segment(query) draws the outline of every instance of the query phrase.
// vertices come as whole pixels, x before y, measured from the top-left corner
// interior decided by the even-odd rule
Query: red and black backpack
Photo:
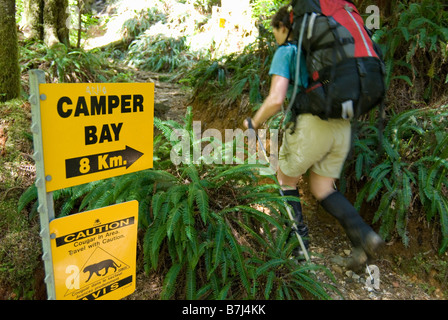
[[[293,14],[292,12],[294,38],[298,40],[306,59],[307,70],[309,75],[309,83],[307,88],[301,88],[294,99],[293,108],[296,114],[311,113],[319,116],[324,119],[333,118],[356,118],[366,113],[383,102],[385,94],[385,67],[380,51],[372,40],[370,31],[364,26],[364,22],[356,7],[351,1],[341,0],[292,0]]]

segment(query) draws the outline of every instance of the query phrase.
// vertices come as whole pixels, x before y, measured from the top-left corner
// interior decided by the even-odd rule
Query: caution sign
[[[153,164],[153,127],[154,105],[154,83],[120,83],[88,84],[84,83],[68,84],[40,84],[39,88],[41,104],[41,120],[46,186],[48,192],[76,185],[151,168]]]
[[[138,201],[132,201],[56,219],[50,222],[50,230],[55,282],[56,300],[98,300],[102,299],[113,300],[120,299],[135,291],[136,257],[138,213]]]

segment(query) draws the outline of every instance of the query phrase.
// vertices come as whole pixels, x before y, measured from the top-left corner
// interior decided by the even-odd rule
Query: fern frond
[[[115,202],[113,189],[111,190],[106,190],[98,199],[95,205],[97,207],[105,207],[114,204]]]
[[[266,281],[266,283],[264,293],[264,297],[267,301],[270,298],[272,289],[273,289],[274,284],[274,280],[276,277],[275,273],[274,271],[270,271],[268,274]]]
[[[200,180],[199,176],[198,171],[195,165],[191,165],[191,164],[186,167],[186,168],[183,172],[190,178],[193,183],[200,184]]]
[[[216,273],[212,273],[209,280],[211,285],[214,297],[214,299],[218,299],[220,291],[220,282]]]
[[[189,132],[191,132],[193,128],[192,126],[193,124],[193,116],[192,107],[188,105],[185,116],[183,122],[184,120],[184,128]]]
[[[255,170],[262,169],[260,168],[265,168],[265,166],[260,164],[243,164],[231,168],[219,174],[212,178],[212,181],[215,181],[219,180],[223,178],[224,179],[224,183],[236,177],[240,177],[242,174],[247,175]]]
[[[448,157],[448,135],[444,135],[444,136],[438,143],[435,149],[433,154],[438,155],[442,159],[447,159]]]
[[[79,210],[99,208],[95,205],[98,201],[98,197],[99,198],[104,194],[105,190],[108,190],[113,189],[113,179],[108,179],[100,182],[93,182],[91,183],[92,189],[85,194],[82,200],[80,205]]]
[[[18,207],[17,212],[20,213],[27,205],[33,201],[37,201],[38,197],[38,193],[37,188],[33,182],[32,186],[31,184],[20,197],[18,201]]]
[[[224,245],[224,241],[225,235],[223,234],[227,231],[224,225],[225,224],[218,224],[216,234],[214,242],[214,251],[213,257],[211,263],[214,265],[213,270],[220,264],[220,258],[222,255],[222,249]]]
[[[175,263],[177,264],[173,264],[166,275],[164,279],[162,292],[161,293],[161,298],[162,300],[166,300],[170,299],[174,295],[176,287],[177,282],[177,278],[182,268],[182,264],[180,263]]]
[[[402,203],[403,199],[402,197],[398,197],[396,206],[398,207],[396,210],[396,222],[395,220],[396,229],[398,233],[402,239],[403,244],[407,247],[409,244],[409,238],[407,234],[407,218],[408,218],[407,214],[408,210],[404,207]]]
[[[158,215],[161,209],[163,204],[166,200],[167,196],[167,193],[164,191],[158,191],[152,198],[151,203],[152,211],[155,219]]]
[[[237,242],[233,235],[232,236],[231,232],[226,232],[225,235],[228,240],[232,250],[231,251],[232,256],[237,268],[237,274],[238,274],[242,284],[248,293],[250,292],[250,285],[244,260],[241,249],[241,247]]]
[[[161,245],[164,239],[167,235],[166,225],[164,224],[158,225],[156,224],[152,227],[148,228],[147,233],[148,242],[145,241],[146,246],[148,255],[150,259],[153,269],[156,269],[158,264],[158,258]]]
[[[412,188],[411,183],[413,179],[413,178],[410,172],[405,172],[407,173],[403,174],[402,181],[402,191],[401,196],[404,209],[408,209],[411,204],[412,198]]]
[[[284,227],[278,223],[278,221],[273,218],[269,215],[262,212],[249,206],[243,205],[240,206],[237,206],[233,208],[244,213],[246,213],[256,218],[261,222],[267,222],[278,229],[282,229]]]
[[[285,260],[280,258],[276,259],[273,259],[268,261],[264,264],[256,269],[256,275],[258,276],[266,272],[271,269],[274,269],[274,271],[277,267],[282,266],[285,264]]]
[[[186,267],[186,299],[191,300],[196,300],[197,296],[196,287],[196,274],[194,269],[190,267]]]
[[[194,192],[195,201],[199,209],[200,215],[204,224],[206,224],[208,219],[209,213],[209,197],[207,193],[204,189],[200,188],[196,188],[195,194]]]
[[[448,247],[448,200],[446,197],[442,198],[440,202],[438,202],[438,212],[440,217],[440,221],[442,234],[442,242],[439,249],[439,254],[441,255],[445,253],[447,251]]]
[[[364,185],[358,193],[357,196],[356,200],[354,204],[354,207],[359,211],[363,202],[367,195],[370,187],[370,186],[368,183]]]
[[[196,296],[198,300],[203,300],[207,299],[209,294],[210,294],[211,288],[212,287],[210,283],[207,283],[197,291]]]
[[[373,180],[370,182],[370,186],[367,199],[366,201],[368,202],[375,198],[379,191],[383,188],[385,184],[385,180],[384,177],[389,174],[390,170],[392,169],[388,168],[378,173],[376,169],[375,171],[376,167],[371,174]],[[376,172],[376,174],[373,173]]]
[[[175,185],[168,190],[168,199],[167,199],[170,204],[174,206],[178,204],[181,200],[181,199],[187,195],[187,192],[189,187],[190,186],[182,184],[178,184],[180,185]]]
[[[245,223],[241,221],[237,221],[238,225],[242,228],[248,233],[256,240],[257,240],[258,244],[260,247],[265,249],[269,248],[270,244],[261,236],[260,235],[254,228],[249,226]]]
[[[231,287],[232,282],[229,282],[222,288],[218,294],[216,299],[219,300],[223,300],[227,299],[229,291]]]
[[[180,202],[170,211],[169,216],[167,220],[166,227],[166,234],[169,239],[170,239],[174,229],[182,216],[183,210],[184,212],[185,202],[183,201],[181,202]]]
[[[364,156],[363,154],[359,154],[356,160],[355,165],[355,176],[357,181],[359,181],[360,180],[363,173]]]
[[[391,191],[386,193],[381,197],[381,199],[380,204],[374,216],[372,223],[376,223],[379,219],[383,217],[389,209],[391,204],[392,199],[397,191]]]

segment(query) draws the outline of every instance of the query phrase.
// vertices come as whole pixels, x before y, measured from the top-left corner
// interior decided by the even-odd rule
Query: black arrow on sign
[[[125,167],[127,169],[144,154],[128,146],[123,150],[115,151],[104,153],[73,158],[65,160],[66,166],[66,178],[70,178],[118,168]]]

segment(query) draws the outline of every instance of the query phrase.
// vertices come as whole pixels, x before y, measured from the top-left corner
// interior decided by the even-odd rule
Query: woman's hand
[[[250,118],[248,118],[243,121],[243,127],[244,125],[245,129],[249,129],[250,128],[256,130],[258,126],[254,124],[254,121]],[[250,124],[249,123],[250,120]],[[251,126],[249,125],[251,124]]]
[[[283,103],[286,97],[289,85],[289,79],[277,75],[273,75],[272,78],[270,90],[268,97],[264,101],[259,109],[251,120],[254,129],[256,129],[268,119],[280,111]],[[242,124],[247,128],[249,128],[249,124],[246,118]]]

